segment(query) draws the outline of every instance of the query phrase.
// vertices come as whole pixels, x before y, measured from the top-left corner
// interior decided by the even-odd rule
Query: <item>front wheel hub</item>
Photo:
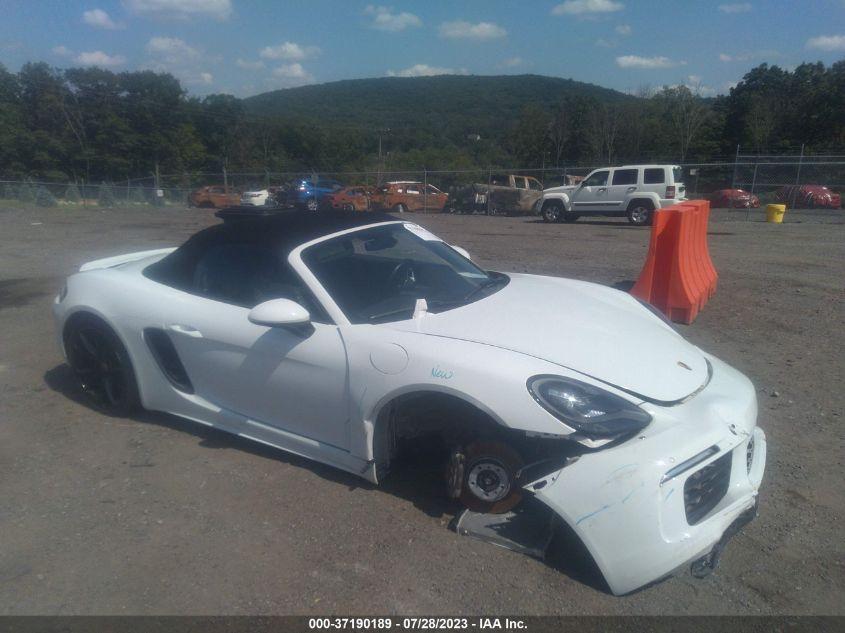
[[[496,502],[506,497],[511,487],[509,475],[503,466],[495,462],[485,461],[473,465],[467,477],[467,484],[470,491],[478,498],[487,502]]]

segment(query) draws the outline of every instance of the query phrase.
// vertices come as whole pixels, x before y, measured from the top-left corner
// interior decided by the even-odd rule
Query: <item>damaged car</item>
[[[685,340],[655,309],[620,291],[584,281],[484,270],[462,248],[447,243],[419,225],[382,214],[274,214],[259,209],[217,212],[225,221],[197,233],[179,247],[131,253],[89,262],[69,278],[52,305],[59,343],[89,402],[108,413],[125,416],[140,408],[165,412],[343,469],[377,484],[390,477],[405,446],[433,440],[446,493],[477,513],[508,513],[527,503],[538,504],[581,539],[614,594],[626,594],[689,564],[699,570],[713,566],[727,538],[753,514],[765,464],[766,437],[757,424],[756,391],[746,376]]]

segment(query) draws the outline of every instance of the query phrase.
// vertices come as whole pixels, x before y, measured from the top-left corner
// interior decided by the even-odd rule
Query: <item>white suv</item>
[[[555,187],[544,190],[540,211],[545,221],[550,222],[562,221],[573,222],[583,215],[627,216],[631,223],[640,226],[650,224],[652,211],[686,199],[681,167],[676,165],[627,165],[627,166],[603,168],[592,171],[580,184]]]

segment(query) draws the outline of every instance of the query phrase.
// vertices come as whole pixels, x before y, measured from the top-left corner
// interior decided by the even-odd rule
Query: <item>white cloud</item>
[[[52,52],[56,55],[63,57],[68,57],[73,55],[73,51],[65,46],[64,45],[60,45],[52,48]]]
[[[504,37],[508,34],[505,29],[494,23],[488,22],[481,22],[473,24],[466,21],[458,20],[459,21],[446,22],[442,23],[439,28],[440,36],[444,38],[455,39],[487,40]]]
[[[208,72],[201,72],[199,76],[199,82],[206,85],[209,85],[213,83],[213,75]]]
[[[781,53],[776,50],[769,50],[763,50],[734,54],[720,53],[718,59],[722,62],[745,62],[757,59],[768,59],[781,57]]]
[[[418,27],[422,26],[422,21],[417,15],[407,12],[394,13],[392,8],[383,6],[366,5],[364,13],[373,16],[373,21],[370,26],[379,30],[391,32],[398,32],[410,27]]]
[[[125,26],[112,20],[108,13],[101,9],[97,8],[92,10],[83,11],[83,22],[93,27],[111,30],[115,30],[125,28]]]
[[[266,83],[276,88],[287,88],[299,86],[314,82],[314,77],[298,62],[280,65],[272,70],[271,77]]]
[[[176,65],[183,64],[187,61],[197,59],[200,55],[200,51],[190,46],[182,40],[178,38],[160,37],[152,37],[146,45],[147,52],[151,55],[170,64]]]
[[[811,38],[806,43],[806,48],[827,51],[845,51],[845,35],[823,35]]]
[[[256,61],[252,61],[244,60],[240,58],[236,60],[236,65],[240,68],[248,70],[255,70],[264,68],[265,65],[263,61],[260,60]]]
[[[281,65],[273,70],[273,75],[277,77],[294,78],[304,78],[309,76],[302,65],[299,63],[291,63],[293,64]]]
[[[624,68],[650,69],[669,68],[681,65],[685,65],[686,61],[674,61],[664,56],[645,57],[634,55],[616,56],[616,62],[619,67]]]
[[[624,6],[621,2],[617,2],[612,0],[566,0],[566,1],[553,7],[552,12],[553,15],[579,15],[605,13],[609,13],[622,10]]]
[[[202,17],[207,17],[218,20],[225,20],[230,16],[232,9],[231,0],[123,0],[124,5],[130,12],[141,15],[154,17],[184,19]]]
[[[622,24],[615,27],[615,33],[625,36],[632,34],[632,27],[627,24]]]
[[[274,46],[268,46],[262,49],[259,54],[262,58],[268,59],[294,61],[300,61],[318,54],[320,51],[319,47],[311,46],[305,47],[293,42],[286,41],[282,43]]]
[[[608,40],[604,38],[600,38],[595,41],[596,46],[604,47],[608,48],[616,46],[615,42]]]
[[[752,10],[752,5],[749,3],[731,3],[729,4],[722,4],[718,6],[718,10],[724,13],[729,14],[733,14],[749,12]]]
[[[499,66],[503,68],[513,68],[521,66],[525,64],[525,62],[519,55],[514,57],[508,58],[502,61]]]
[[[125,56],[117,55],[110,55],[101,51],[97,50],[98,51],[82,52],[74,58],[74,62],[86,66],[97,66],[105,68],[120,66],[126,62]]]
[[[458,74],[462,75],[469,74],[467,70],[462,68],[458,69],[442,67],[430,66],[426,64],[416,64],[408,68],[398,71],[388,70],[387,75],[393,77],[414,77],[431,76],[453,74]]]

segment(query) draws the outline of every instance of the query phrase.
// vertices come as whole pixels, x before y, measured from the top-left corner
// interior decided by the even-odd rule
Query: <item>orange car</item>
[[[220,185],[203,186],[192,192],[188,198],[189,206],[193,206],[203,208],[223,208],[232,206],[236,206],[240,204],[240,193],[230,188]]]
[[[442,212],[448,201],[448,194],[441,191],[434,186],[415,181],[396,181],[387,183],[379,188],[373,201],[374,205],[382,209],[397,212],[434,210]]]
[[[327,206],[336,209],[347,211],[368,211],[371,207],[371,200],[376,193],[374,187],[360,186],[352,186],[348,187],[344,187],[333,193],[325,195],[322,202]]]

